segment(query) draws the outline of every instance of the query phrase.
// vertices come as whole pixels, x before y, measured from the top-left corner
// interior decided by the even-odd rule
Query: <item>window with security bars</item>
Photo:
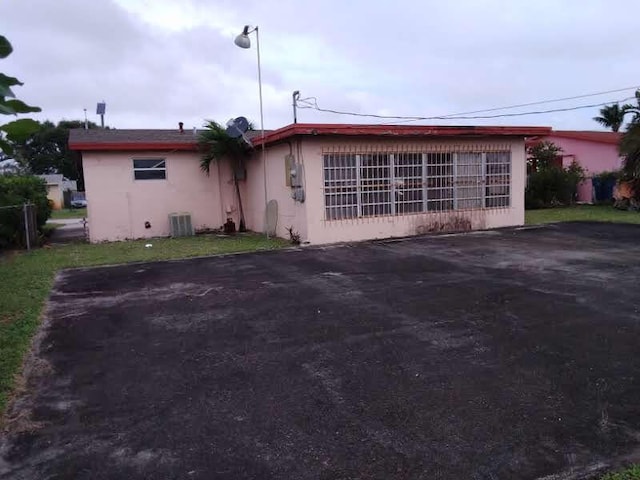
[[[455,196],[454,209],[475,209],[482,208],[483,204],[483,189],[484,185],[483,170],[482,153],[476,152],[462,152],[456,154],[455,173]]]
[[[427,200],[426,211],[444,211],[453,209],[454,205],[454,157],[452,153],[439,152],[435,153],[427,153],[425,161],[426,167],[426,194]]]
[[[360,156],[360,198],[361,216],[377,216],[388,215],[392,213],[391,182],[392,178],[390,164],[390,156],[387,154],[367,154]]]
[[[327,220],[339,220],[359,217],[358,182],[356,155],[352,154],[330,154],[324,156],[324,180],[325,214]]]
[[[511,155],[509,151],[486,152],[476,151],[452,151],[448,152],[369,153],[365,154],[339,153],[325,154],[323,158],[325,206],[325,219],[332,220],[441,211],[510,207]]]
[[[166,161],[163,159],[134,159],[133,162],[134,180],[162,180],[166,179]]]
[[[395,214],[415,213],[422,212],[424,208],[423,162],[422,154],[418,153],[403,153],[395,155],[394,170],[394,192]]]
[[[485,193],[485,205],[487,208],[510,207],[511,158],[510,152],[488,152],[486,156]]]

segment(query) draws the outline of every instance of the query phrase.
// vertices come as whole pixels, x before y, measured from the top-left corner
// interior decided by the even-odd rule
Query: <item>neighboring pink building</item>
[[[276,204],[274,234],[285,238],[289,227],[300,234],[302,241],[317,244],[405,236],[433,231],[480,229],[524,224],[524,192],[526,172],[525,137],[550,135],[551,129],[544,127],[457,127],[294,124],[266,134],[263,160],[260,136],[253,136],[254,154],[247,160],[246,177],[240,187],[247,227],[258,232],[266,231],[266,202]],[[238,201],[227,162],[219,162],[207,177],[200,169],[196,135],[166,130],[72,130],[69,147],[82,153],[87,201],[90,238],[92,242],[170,235],[169,214],[188,213],[196,230],[219,228],[229,216],[238,224]]]
[[[585,169],[587,179],[578,186],[578,202],[593,203],[592,176],[607,171],[619,170],[622,164],[622,159],[619,154],[618,147],[621,136],[620,133],[612,132],[553,130],[549,135],[528,139],[528,144],[540,141],[550,141],[563,150],[562,163],[565,168],[574,160]]]

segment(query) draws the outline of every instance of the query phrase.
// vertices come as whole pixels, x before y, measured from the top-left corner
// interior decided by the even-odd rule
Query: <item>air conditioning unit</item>
[[[172,237],[179,237],[190,236],[194,235],[194,231],[191,219],[191,215],[188,213],[170,213],[169,216],[170,229],[170,233]]]

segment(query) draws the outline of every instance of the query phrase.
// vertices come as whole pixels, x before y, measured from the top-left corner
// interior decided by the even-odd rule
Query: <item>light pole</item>
[[[265,205],[264,222],[264,230],[268,238],[269,236],[267,221],[267,206],[268,200],[267,189],[266,168],[265,133],[264,129],[263,106],[262,92],[261,69],[259,35],[259,30],[258,26],[253,27],[253,30],[249,25],[245,25],[241,34],[235,38],[234,43],[239,47],[245,49],[249,49],[251,45],[249,34],[255,32],[256,36],[257,63],[258,67],[259,102],[260,114],[261,142],[261,154],[263,166],[264,196]]]

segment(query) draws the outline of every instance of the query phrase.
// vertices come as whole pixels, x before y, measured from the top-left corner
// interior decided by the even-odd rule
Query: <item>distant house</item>
[[[548,135],[528,139],[528,145],[541,141],[549,141],[562,149],[561,163],[565,168],[575,161],[585,169],[588,178],[578,186],[578,202],[593,203],[594,195],[592,184],[593,176],[606,171],[612,171],[621,169],[622,161],[618,149],[619,142],[622,134],[613,132],[585,131],[554,130]]]
[[[300,235],[302,241],[317,244],[405,236],[434,231],[492,228],[524,224],[524,191],[526,166],[525,137],[548,135],[552,131],[545,127],[466,127],[295,124],[267,133],[264,139],[264,159],[260,135],[252,137],[255,149],[242,174],[241,196],[248,229],[261,232],[271,230],[280,237],[287,237],[289,228]],[[90,238],[94,242],[169,235],[171,231],[169,216],[174,213],[187,214],[196,230],[218,228],[230,217],[238,224],[239,205],[228,162],[217,162],[208,176],[201,171],[196,135],[178,130],[71,130],[69,143],[71,149],[82,152]]]
[[[62,174],[45,174],[43,175],[37,175],[46,182],[47,194],[48,199],[52,202],[53,209],[61,209],[65,207],[64,194],[65,191],[74,192],[77,190],[77,181],[65,179]]]

